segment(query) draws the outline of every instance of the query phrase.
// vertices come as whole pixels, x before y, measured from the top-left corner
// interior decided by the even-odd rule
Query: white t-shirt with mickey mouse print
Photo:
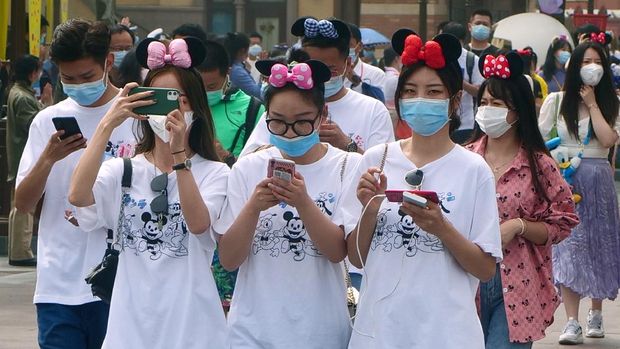
[[[328,111],[328,118],[339,126],[344,134],[356,142],[359,147],[365,150],[375,145],[384,143],[394,141],[394,131],[389,112],[383,103],[373,98],[354,91],[350,89],[346,89],[346,94],[338,100],[326,103]],[[270,134],[265,121],[266,117],[266,112],[261,117],[249,138],[240,155],[241,157],[253,152],[259,147],[269,143]]]
[[[420,229],[410,216],[401,214],[398,204],[384,200],[379,211],[376,228],[365,266],[366,276],[363,281],[353,334],[349,345],[349,349],[374,348],[419,348],[467,349],[484,348],[484,339],[476,308],[475,301],[479,280],[465,271],[437,237]],[[448,154],[420,168],[425,173],[421,189],[437,192],[445,211],[444,215],[461,234],[498,260],[502,257],[494,178],[490,168],[480,156],[456,145]],[[411,189],[404,179],[407,172],[418,169],[403,153],[400,142],[389,143],[384,172],[388,179],[388,190]],[[344,211],[346,232],[352,232],[363,210],[356,196],[357,180],[346,189]],[[380,145],[367,150],[358,166],[354,177],[358,178],[371,167],[379,167],[386,145]]]
[[[195,236],[188,230],[180,206],[176,172],[168,174],[168,213],[161,221],[150,211],[150,203],[159,193],[151,191],[150,182],[160,171],[141,154],[132,159],[133,172],[131,188],[123,195],[123,216],[120,221],[122,228],[122,245],[111,303],[107,332],[103,348],[227,348],[226,324],[223,311],[210,267],[215,247],[215,240],[211,230]],[[118,229],[121,200],[121,181],[123,173],[123,162],[119,159],[103,163],[93,189],[96,205],[78,209],[78,218],[84,230],[107,228]],[[193,155],[191,170],[202,197],[209,211],[211,222],[215,222],[226,198],[228,169],[225,164],[204,159],[198,155]]]
[[[68,192],[72,174],[84,150],[80,148],[54,164],[47,178],[39,223],[37,249],[38,255],[37,280],[33,303],[53,303],[67,305],[78,305],[101,300],[93,296],[89,285],[85,283],[84,278],[101,260],[106,248],[105,231],[88,234],[65,219],[65,211],[75,211],[74,207],[68,202]],[[55,117],[75,117],[80,129],[88,144],[102,118],[112,105],[116,98],[99,107],[85,107],[78,104],[70,97],[57,104],[44,109],[35,116],[30,127],[29,136],[20,163],[16,180],[16,186],[20,185],[24,178],[30,173],[45,150],[51,136],[56,130],[52,120]],[[132,130],[133,119],[130,118],[114,130],[109,141],[102,160],[118,157],[129,157],[133,155],[136,140]]]
[[[282,203],[265,211],[261,212],[248,258],[240,266],[228,320],[231,339],[231,348],[314,349],[345,349],[350,336],[350,332],[343,267],[341,263],[332,263],[317,250],[309,236],[295,208]],[[342,225],[343,221],[339,214],[343,187],[339,175],[346,156],[344,182],[351,181],[350,175],[361,157],[359,154],[349,154],[328,145],[328,151],[319,161],[308,165],[296,165],[296,170],[304,177],[308,194],[335,224]],[[253,193],[257,184],[267,177],[268,160],[273,157],[281,158],[282,154],[277,148],[273,147],[242,157],[234,166],[229,177],[229,190],[225,206],[215,228],[217,233],[224,235]]]

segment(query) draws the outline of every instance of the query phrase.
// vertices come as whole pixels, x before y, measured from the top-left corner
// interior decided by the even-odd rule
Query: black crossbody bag
[[[102,262],[95,266],[85,279],[86,283],[91,285],[92,294],[109,304],[111,299],[117,269],[120,250],[115,248],[115,244],[120,243],[120,237],[122,225],[123,211],[123,205],[122,198],[126,190],[131,187],[132,175],[132,167],[131,160],[127,158],[123,158],[123,170],[122,183],[123,193],[121,199],[120,211],[117,230],[117,238],[115,242],[113,229],[107,229],[107,247]]]

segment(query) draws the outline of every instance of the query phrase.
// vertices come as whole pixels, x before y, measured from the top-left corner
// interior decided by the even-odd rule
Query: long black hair
[[[503,79],[496,77],[492,77],[484,81],[480,86],[477,97],[477,103],[480,105],[484,92],[488,91],[491,96],[504,102],[509,110],[514,110],[517,114],[518,118],[515,125],[517,137],[523,147],[526,151],[529,166],[535,190],[547,201],[550,201],[544,188],[537,163],[537,157],[541,154],[550,155],[543,138],[539,130],[534,96],[531,90],[529,83],[524,75],[520,74],[510,79]],[[485,135],[476,122],[474,128],[474,132],[469,143],[475,142]]]
[[[215,144],[215,135],[213,119],[205,97],[206,91],[200,75],[196,69],[192,68],[186,69],[168,65],[161,68],[149,71],[144,81],[144,86],[148,87],[157,76],[167,73],[171,73],[175,75],[188,99],[191,107],[194,113],[188,140],[189,146],[195,153],[206,159],[216,161],[221,161],[216,151]],[[136,137],[139,141],[136,149],[136,153],[143,153],[153,151],[155,144],[155,134],[147,121],[140,121],[140,131]]]
[[[594,92],[597,104],[604,118],[609,125],[613,125],[618,117],[619,107],[620,103],[614,89],[612,80],[609,60],[602,46],[595,42],[585,42],[577,46],[572,56],[567,69],[563,90],[565,94],[560,107],[560,112],[566,123],[568,131],[577,139],[579,139],[579,117],[578,112],[581,99],[580,90],[583,84],[580,73],[585,53],[589,48],[595,50],[600,57],[603,70],[603,75],[599,83],[594,88]],[[597,137],[594,132],[591,137]]]
[[[572,52],[572,48],[566,38],[562,37],[557,37],[553,39],[553,40],[548,49],[545,61],[542,67],[543,74],[546,81],[551,81],[557,69],[556,63],[557,61],[555,55],[556,51],[568,46],[570,52]]]

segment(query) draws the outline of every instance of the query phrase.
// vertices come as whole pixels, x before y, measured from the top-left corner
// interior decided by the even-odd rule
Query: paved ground
[[[36,321],[34,307],[31,303],[36,275],[33,268],[21,268],[8,266],[7,258],[0,258],[0,349],[27,349],[36,348]],[[578,347],[584,349],[620,349],[620,301],[604,303],[604,318],[607,335],[605,339],[586,339],[585,344]],[[563,307],[560,307],[556,313],[556,322],[547,330],[547,338],[535,344],[533,349],[544,349],[567,348],[557,344],[557,339],[566,321]],[[584,301],[581,305],[580,315],[585,319],[589,305]]]

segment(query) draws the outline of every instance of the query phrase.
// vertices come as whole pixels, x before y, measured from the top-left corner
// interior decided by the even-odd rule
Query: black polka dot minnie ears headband
[[[505,80],[515,79],[523,75],[524,71],[524,64],[522,59],[517,51],[511,51],[504,55],[499,55],[495,56],[491,55],[487,55],[479,60],[479,69],[482,75],[487,79],[494,77]]]
[[[284,87],[288,82],[293,83],[298,89],[308,90],[313,88],[316,83],[323,83],[331,79],[331,73],[328,67],[322,62],[315,60],[309,60],[303,63],[292,63],[288,67],[276,61],[270,60],[260,60],[256,62],[256,69],[263,75],[269,77],[268,81],[271,86],[278,88]]]
[[[203,43],[199,39],[191,37],[187,37],[182,39],[175,39],[169,42],[167,46],[164,43],[154,39],[148,38],[142,41],[138,46],[136,50],[136,56],[139,63],[142,67],[151,70],[158,69],[168,65],[186,69],[194,67],[202,63],[206,55],[206,49]]]
[[[291,34],[298,37],[302,37],[306,40],[315,39],[322,39],[336,41],[344,41],[348,43],[351,36],[350,31],[346,23],[335,19],[329,20],[325,19],[319,20],[313,17],[302,17],[295,21],[291,28]]]
[[[401,57],[402,64],[406,66],[410,66],[419,62],[423,62],[429,67],[435,69],[441,69],[450,63],[456,62],[460,56],[462,48],[458,39],[450,34],[440,34],[436,36],[431,40],[423,43],[421,38],[412,30],[408,29],[400,29],[393,34],[392,39],[392,47]]]

